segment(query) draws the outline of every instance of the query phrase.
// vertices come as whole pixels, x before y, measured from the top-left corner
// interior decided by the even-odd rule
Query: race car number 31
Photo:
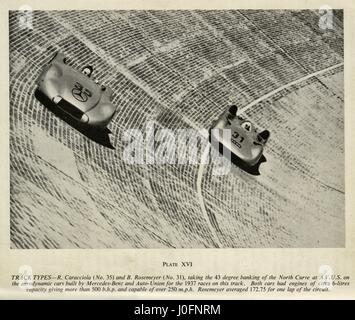
[[[244,137],[240,136],[240,135],[237,131],[233,132],[232,139],[231,139],[233,144],[237,146],[239,148],[243,147],[242,146],[241,144],[244,140]]]

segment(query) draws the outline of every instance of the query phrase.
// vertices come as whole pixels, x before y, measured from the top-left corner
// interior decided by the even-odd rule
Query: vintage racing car
[[[59,108],[71,117],[80,123],[92,127],[103,129],[107,126],[115,114],[117,108],[111,103],[112,99],[112,90],[105,86],[99,84],[90,78],[93,67],[88,66],[84,67],[82,72],[75,70],[67,64],[67,60],[62,53],[58,52],[55,55],[43,69],[37,81],[37,87],[36,91],[37,95],[44,96],[50,100],[54,106]]]
[[[230,149],[231,158],[232,162],[237,164],[243,168],[250,168],[257,165],[260,161],[263,155],[263,149],[270,136],[270,132],[266,130],[259,132],[251,122],[237,115],[238,107],[233,105],[217,119],[213,123],[210,132],[210,140],[213,144],[213,140],[221,153],[223,151],[223,147]],[[230,139],[223,136],[223,129],[230,129]],[[221,130],[211,130],[213,129],[219,129]]]

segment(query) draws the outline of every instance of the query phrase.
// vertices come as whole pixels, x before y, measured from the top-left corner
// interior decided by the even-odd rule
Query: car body
[[[67,60],[62,53],[58,52],[55,55],[44,68],[38,78],[36,91],[50,100],[54,106],[59,108],[77,121],[90,127],[105,128],[113,117],[117,109],[112,103],[112,90],[105,86],[99,84],[86,75],[81,72],[76,70],[67,64]]]
[[[222,152],[223,148],[227,148],[231,154],[231,160],[234,162],[238,162],[245,166],[250,167],[254,166],[258,164],[263,154],[264,147],[270,135],[269,130],[264,130],[260,133],[257,129],[251,122],[237,115],[237,106],[232,106],[226,111],[220,117],[213,122],[210,132],[210,142],[216,141],[220,152]],[[223,134],[223,129],[230,129],[230,137]]]

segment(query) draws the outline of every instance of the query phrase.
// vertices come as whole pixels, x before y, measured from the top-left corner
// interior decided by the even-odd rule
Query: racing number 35
[[[75,99],[81,102],[85,102],[89,99],[88,98],[92,96],[92,93],[87,89],[82,86],[79,82],[75,82],[74,87],[72,90],[72,94]]]

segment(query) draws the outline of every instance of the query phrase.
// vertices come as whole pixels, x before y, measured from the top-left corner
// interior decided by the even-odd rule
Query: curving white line
[[[335,65],[334,65],[325,69],[309,74],[296,80],[282,86],[268,93],[257,99],[240,109],[240,113],[242,113],[246,111],[263,100],[264,100],[281,91],[291,86],[299,83],[313,77],[331,70],[344,65],[344,63],[340,63]]]
[[[202,193],[202,178],[207,157],[209,154],[210,149],[210,145],[208,143],[201,157],[201,161],[199,166],[196,184],[197,186],[197,191],[198,201],[200,205],[202,213],[204,215],[208,225],[215,240],[219,247],[222,247],[218,237],[216,231],[212,225],[206,210],[205,202]],[[266,94],[250,103],[244,107],[240,109],[241,113],[246,111],[261,101],[266,99],[275,94],[283,90],[284,89],[315,76],[336,68],[340,66],[344,65],[344,63],[340,63],[327,68],[326,68],[303,77],[291,82],[276,89]]]
[[[207,163],[207,158],[209,155],[210,148],[210,144],[207,144],[201,157],[201,160],[198,172],[196,184],[197,185],[197,189],[198,201],[200,205],[201,209],[202,212],[213,237],[214,242],[217,243],[221,249],[222,245],[219,239],[215,229],[212,224],[209,217],[204,203],[204,199],[202,195],[202,179],[205,163]]]

